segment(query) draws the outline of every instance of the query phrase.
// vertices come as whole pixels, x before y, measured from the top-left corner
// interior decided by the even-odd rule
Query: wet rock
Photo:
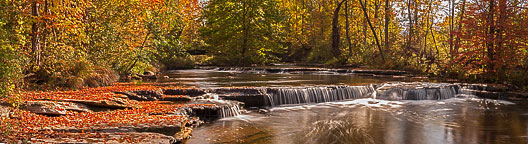
[[[490,84],[474,84],[460,83],[456,85],[460,85],[463,89],[475,90],[480,91],[499,92],[503,92],[510,91],[510,89],[504,85]]]
[[[143,79],[157,79],[157,76],[154,72],[150,71],[146,71],[141,75],[142,74],[136,75],[142,78]]]
[[[220,94],[235,95],[247,95],[258,94],[262,94],[262,90],[257,88],[246,88],[242,87],[240,88],[224,88],[212,89],[211,92],[214,93]]]
[[[143,90],[131,91],[134,93],[141,96],[147,97],[148,99],[153,100],[159,99],[163,96],[163,92],[160,88],[159,90]]]
[[[198,96],[206,94],[206,92],[204,90],[200,89],[165,89],[163,92],[163,94],[168,95],[186,95],[191,96],[195,97],[193,96]]]
[[[91,112],[91,110],[85,105],[76,103],[66,102],[62,102],[42,101],[26,101],[21,107],[21,108],[29,111],[34,113],[48,115],[65,115],[68,110],[82,112]]]
[[[225,95],[219,95],[219,97],[225,100],[230,100],[239,101],[243,103],[244,108],[249,108],[247,109],[256,108],[264,108],[269,106],[270,105],[268,101],[267,103],[267,96],[263,94],[253,94],[235,95],[229,95],[223,94]]]
[[[513,100],[524,100],[528,99],[528,93],[518,92],[507,92],[504,94],[508,99]]]
[[[173,102],[180,101],[192,101],[190,100],[194,99],[189,96],[185,96],[181,95],[182,96],[166,96],[161,99],[163,101],[175,101]]]
[[[191,103],[192,104],[206,104],[204,105],[198,105],[193,107],[189,109],[188,110],[189,115],[193,116],[198,117],[202,120],[213,120],[240,115],[240,105],[241,103],[237,101],[221,100],[196,100]]]
[[[262,88],[217,88],[219,89],[215,89],[211,90],[211,92],[218,94],[219,97],[225,100],[232,100],[242,102],[244,107],[247,108],[262,108],[267,107],[270,105],[266,98],[267,96],[263,90]]]
[[[258,113],[265,114],[270,112],[270,110],[266,109],[260,109],[259,108]]]
[[[113,93],[120,94],[127,96],[125,97],[131,100],[143,101],[147,101],[151,100],[147,97],[135,94],[136,93],[128,92],[115,92]]]

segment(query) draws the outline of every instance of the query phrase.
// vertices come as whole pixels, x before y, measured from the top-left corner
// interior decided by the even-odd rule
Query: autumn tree
[[[526,53],[527,44],[521,40],[527,38],[528,32],[526,29],[527,23],[519,21],[522,16],[522,11],[513,11],[520,5],[504,0],[484,0],[480,1],[475,1],[467,5],[466,17],[464,18],[462,28],[457,34],[460,38],[460,43],[461,51],[456,53],[455,62],[463,66],[467,75],[478,75],[485,76],[495,81],[504,81],[510,74],[510,70],[515,69],[520,65],[521,60]]]

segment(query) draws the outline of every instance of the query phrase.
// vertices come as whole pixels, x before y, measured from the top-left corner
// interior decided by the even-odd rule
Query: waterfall
[[[370,97],[371,92],[374,92],[374,88],[370,85],[368,86],[346,86],[324,87],[314,87],[292,88],[269,88],[263,90],[269,103],[271,107],[289,104],[319,103],[352,99],[363,98]]]
[[[291,104],[302,104],[319,103],[337,101],[350,100],[364,98],[371,98],[385,100],[442,100],[456,97],[460,94],[470,93],[458,84],[440,83],[412,82],[389,82],[378,85],[375,84],[359,86],[319,86],[297,87],[267,87],[253,88],[249,87],[245,88],[221,88],[212,90],[212,92],[219,94],[222,99],[239,101],[244,103],[244,107],[249,108],[258,108],[273,107]]]
[[[405,83],[402,82],[398,83],[387,83],[376,89],[376,99],[395,100],[437,100],[453,98],[458,94],[457,89],[458,89],[458,85],[443,83]]]
[[[233,117],[237,116],[241,114],[239,105],[237,104],[233,105],[229,105],[221,106],[218,112],[219,118],[222,118]]]

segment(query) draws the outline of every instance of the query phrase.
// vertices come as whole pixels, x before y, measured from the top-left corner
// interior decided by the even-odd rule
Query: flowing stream
[[[240,112],[238,106],[222,108],[222,119],[207,123],[195,129],[192,133],[193,137],[186,143],[315,143],[384,143],[391,144],[395,143],[416,144],[429,143],[433,144],[454,143],[528,143],[528,102],[480,98],[475,95],[482,91],[475,87],[449,83],[438,83],[432,80],[395,76],[369,76],[320,70],[303,71],[274,69],[198,69],[173,71],[167,74],[170,78],[160,82],[177,82],[182,85],[212,90],[216,99],[231,98],[245,102],[248,111]]]

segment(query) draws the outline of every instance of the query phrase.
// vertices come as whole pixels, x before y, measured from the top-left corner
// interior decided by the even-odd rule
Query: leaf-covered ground
[[[136,85],[129,83],[120,83],[113,86],[93,88],[88,88],[72,91],[50,91],[46,92],[38,91],[27,91],[20,94],[22,101],[55,100],[71,99],[80,100],[103,100],[120,99],[133,108],[107,110],[96,112],[80,112],[68,111],[66,115],[58,116],[48,116],[32,113],[26,110],[10,108],[11,114],[7,117],[2,117],[0,131],[0,142],[4,141],[35,140],[50,138],[56,138],[71,137],[72,133],[67,132],[68,129],[73,129],[82,130],[81,132],[99,129],[106,129],[128,127],[139,127],[159,126],[176,125],[180,126],[185,124],[191,119],[181,113],[184,108],[203,106],[215,106],[212,104],[194,104],[176,103],[160,101],[139,101],[129,100],[122,96],[113,92],[118,91],[149,90],[156,90],[170,88],[185,89],[180,87],[170,87],[151,84]],[[85,138],[79,138],[79,142],[88,137],[102,137],[108,134],[86,132],[88,135],[81,135]],[[116,139],[123,139],[133,142],[134,138],[129,138],[125,137],[112,137]],[[5,103],[8,99],[1,99]]]

